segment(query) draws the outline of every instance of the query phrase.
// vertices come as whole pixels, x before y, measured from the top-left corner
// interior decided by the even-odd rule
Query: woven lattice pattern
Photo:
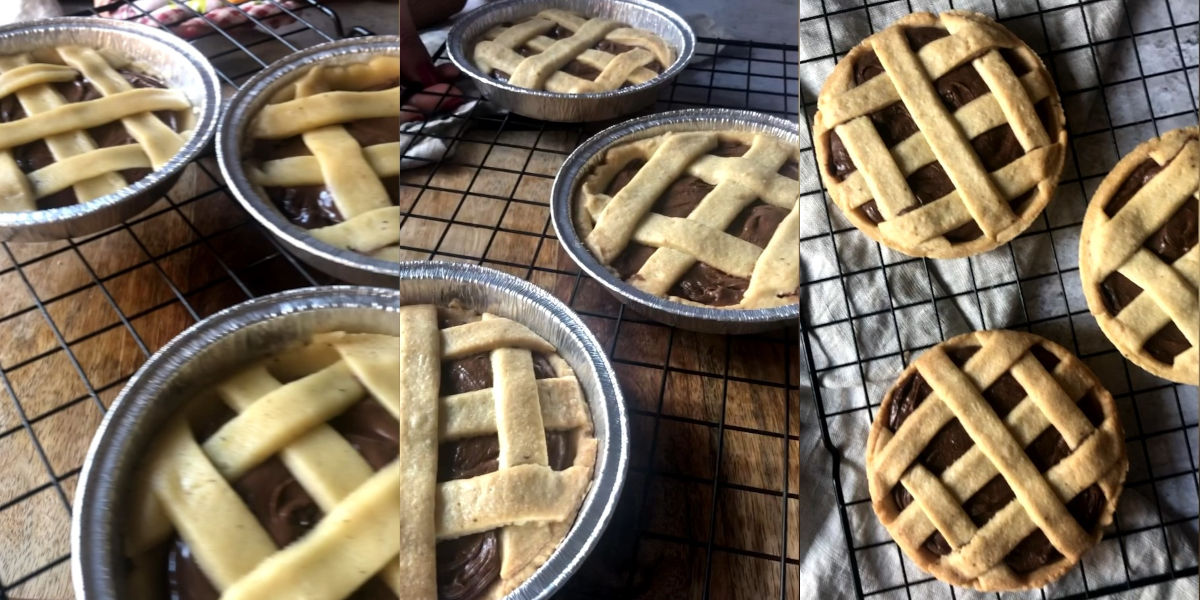
[[[1100,537],[1102,527],[1110,522],[1128,465],[1121,428],[1111,396],[1081,362],[1063,348],[1034,335],[1007,331],[984,331],[961,335],[928,351],[910,365],[884,399],[868,440],[867,465],[872,503],[880,519],[907,554],[921,566],[943,580],[983,590],[1036,588],[1068,571]],[[1019,555],[1040,543],[1052,546],[1043,559],[1031,562]],[[1009,491],[993,494],[1001,500],[980,500],[991,488]],[[1081,516],[1084,502],[1091,502],[1093,515]]]
[[[674,50],[660,37],[650,32],[626,26],[618,22],[599,18],[587,18],[564,10],[548,9],[517,23],[488,30],[474,48],[473,59],[482,72],[504,76],[514,86],[560,93],[584,93],[610,91],[625,86],[648,82],[674,62]]]
[[[1142,144],[1123,159],[1104,180],[1090,204],[1083,225],[1080,256],[1081,278],[1090,309],[1103,330],[1125,356],[1150,372],[1181,383],[1196,383],[1200,367],[1200,323],[1196,311],[1200,281],[1200,247],[1197,243],[1197,224],[1200,190],[1200,130],[1192,127],[1176,130]]]
[[[159,112],[180,113],[186,125],[192,106],[182,92],[151,87],[135,88],[118,69],[126,67],[92,49],[81,47],[63,47],[44,52],[0,57],[0,101],[15,99],[20,108],[17,118],[0,118],[0,211],[38,211],[39,200],[71,188],[78,202],[87,202],[122,189],[131,183],[121,172],[161,168],[180,150],[189,134],[178,132],[153,113]],[[27,173],[14,151],[23,146],[44,141],[55,162]],[[135,143],[101,147],[89,131],[119,121]],[[98,98],[76,102],[68,100],[56,85],[73,83],[82,78],[96,91]]]
[[[746,280],[744,293],[726,308],[757,308],[795,303],[799,279],[799,188],[796,178],[796,150],[773,136],[743,132],[675,132],[616,146],[608,151],[603,162],[585,180],[575,213],[586,245],[604,265],[612,265],[634,244],[655,249],[627,280],[650,294],[688,302],[675,287],[696,264],[706,265],[724,274]],[[761,204],[780,218],[772,231],[768,225],[760,232],[752,233],[758,216],[748,211]],[[692,208],[682,198],[702,194]]]
[[[194,560],[223,598],[346,597],[375,577],[401,598],[437,598],[439,579],[437,543],[494,530],[499,544],[499,572],[479,597],[510,592],[542,564],[568,530],[591,477],[596,449],[585,401],[572,371],[547,342],[516,322],[491,316],[439,328],[451,318],[426,305],[405,307],[398,316],[399,336],[335,333],[317,335],[311,343],[255,365],[215,385],[220,400],[236,414],[203,440],[195,434],[198,409],[174,419],[147,455],[126,536],[126,549],[136,566],[132,583],[153,589],[165,563],[153,557],[172,533],[186,543]],[[243,477],[276,455],[324,515],[302,536],[281,548],[242,494]],[[354,435],[343,433],[334,419],[362,402],[376,402],[399,423],[398,455],[378,469],[372,467]],[[439,464],[439,444],[481,436],[499,436],[497,468],[475,476],[446,479]],[[455,394],[442,394],[443,363],[480,355],[491,364],[492,387]],[[574,460],[566,469],[553,471],[547,457],[547,430],[573,433]],[[533,352],[546,353],[555,377],[536,378]]]
[[[268,160],[248,166],[251,181],[265,188],[295,189],[310,186],[324,186],[334,206],[322,208],[337,215],[329,219],[335,223],[311,229],[313,236],[333,246],[391,260],[399,260],[400,210],[384,181],[398,177],[400,166],[399,117],[400,113],[399,62],[395,56],[381,56],[359,63],[341,66],[317,66],[283,90],[254,118],[249,135],[257,141],[281,141],[300,137],[307,153]],[[371,134],[390,140],[363,144],[364,135],[349,131],[347,126],[357,122],[370,124]]]
[[[856,227],[887,246],[914,256],[957,257],[984,251],[1006,242],[1028,227],[1052,196],[1062,167],[1066,137],[1057,91],[1039,59],[1021,40],[988,18],[974,13],[951,11],[937,15],[922,13],[910,15],[865,40],[841,60],[823,87],[814,121],[814,138],[823,177],[830,195]]]

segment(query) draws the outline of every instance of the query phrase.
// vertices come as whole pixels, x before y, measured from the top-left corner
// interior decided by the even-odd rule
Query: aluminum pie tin
[[[182,92],[193,105],[194,121],[193,133],[179,152],[164,166],[125,188],[85,203],[43,210],[19,212],[0,212],[0,241],[46,241],[76,237],[96,232],[118,224],[142,212],[170,189],[186,166],[207,147],[214,133],[220,108],[220,85],[215,71],[203,54],[182,39],[159,29],[131,22],[97,18],[64,17],[21,23],[0,27],[0,57],[53,46],[66,45],[87,46],[131,59],[132,69],[153,75],[169,87]]]
[[[616,145],[648,138],[672,131],[738,130],[773,135],[793,145],[799,144],[798,125],[775,116],[742,110],[708,108],[672,111],[636,118],[605,129],[586,141],[567,157],[557,175],[551,191],[551,217],[558,241],[577,265],[622,302],[641,314],[668,325],[705,333],[746,334],[774,329],[799,320],[799,304],[757,309],[729,309],[685,304],[649,294],[620,279],[599,261],[583,243],[577,231],[574,216],[576,197],[585,177],[601,162],[609,149]]]
[[[363,62],[375,55],[396,55],[399,51],[399,38],[395,36],[373,36],[324,43],[287,56],[273,63],[250,79],[233,95],[219,125],[216,136],[217,155],[221,172],[235,197],[252,217],[291,252],[308,264],[332,276],[350,283],[394,287],[398,273],[398,263],[337,247],[317,239],[304,228],[290,221],[271,201],[261,186],[251,182],[243,164],[243,148],[248,145],[247,132],[253,119],[276,91],[299,78],[317,64],[336,66]]]
[[[482,96],[490,101],[519,115],[551,121],[566,122],[600,121],[616,118],[636,111],[654,103],[661,88],[675,78],[689,63],[695,51],[696,36],[685,20],[670,10],[647,0],[509,0],[488,4],[460,18],[448,33],[447,48],[450,59],[459,69],[475,81]],[[486,31],[502,23],[519,20],[549,8],[565,9],[588,17],[606,18],[654,33],[666,41],[677,53],[676,60],[658,76],[644,83],[609,92],[570,94],[527,89],[499,81],[480,71],[471,59],[473,47]]]
[[[448,304],[455,301],[468,308],[495,313],[519,321],[555,345],[574,370],[586,394],[599,446],[593,481],[571,530],[545,564],[507,598],[523,600],[548,597],[572,575],[595,545],[615,509],[629,462],[629,424],[615,375],[598,342],[579,318],[559,301],[527,282],[483,267],[428,262],[401,264],[399,289],[348,286],[306,287],[252,300],[217,313],[186,330],[151,357],[126,385],[101,423],[85,459],[73,507],[71,568],[76,597],[82,600],[111,600],[122,598],[125,570],[119,526],[133,475],[142,454],[166,419],[206,385],[214,374],[232,373],[250,360],[287,348],[318,332],[336,330],[397,334],[396,313],[402,305],[421,303]]]

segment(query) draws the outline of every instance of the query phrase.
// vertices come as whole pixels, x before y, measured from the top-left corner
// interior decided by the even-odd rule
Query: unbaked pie
[[[1015,35],[983,15],[958,10],[938,14],[918,13],[905,16],[886,29],[865,39],[837,64],[822,88],[814,121],[814,143],[820,171],[830,196],[853,225],[884,245],[909,255],[948,258],[972,255],[1006,243],[1028,227],[1050,201],[1062,170],[1067,136],[1061,104],[1053,82],[1039,58]]]
[[[500,81],[523,88],[573,94],[610,91],[650,81],[672,65],[675,59],[675,50],[656,34],[607,19],[589,18],[565,10],[547,9],[516,23],[505,23],[486,32],[473,48],[473,62],[481,72]]]
[[[929,350],[908,366],[885,396],[875,416],[867,443],[866,462],[872,506],[885,527],[912,561],[945,582],[987,591],[1037,588],[1065,574],[1101,537],[1103,528],[1111,522],[1128,467],[1121,423],[1112,397],[1085,365],[1063,347],[1031,334],[1008,331],[983,331],[960,335]]]
[[[216,380],[211,394],[201,395],[165,427],[141,467],[126,528],[125,549],[133,565],[131,585],[140,597],[203,598],[408,598],[454,600],[501,597],[519,586],[549,557],[570,528],[590,482],[597,448],[586,400],[571,368],[549,343],[519,323],[492,315],[424,305],[404,306],[396,317],[400,336],[335,332],[316,335],[306,344],[252,365],[228,378]]]
[[[798,149],[773,135],[725,129],[718,131],[669,132],[641,140],[619,144],[607,150],[601,162],[584,177],[575,207],[576,226],[585,245],[598,260],[621,279],[650,294],[680,302],[726,308],[766,308],[796,303],[799,283],[799,218]]]
[[[1079,254],[1081,281],[1090,310],[1107,336],[1126,357],[1153,374],[1183,383],[1196,385],[1200,377],[1198,299],[1200,283],[1200,248],[1197,243],[1200,217],[1200,127],[1178,129],[1141,144],[1119,162],[1101,184],[1091,200],[1083,222]]]
[[[263,188],[272,201],[290,221],[310,231],[314,237],[333,246],[389,260],[399,260],[400,219],[399,194],[401,92],[399,88],[399,59],[395,56],[378,56],[357,64],[312,66],[304,75],[275,94],[251,122],[247,135],[251,142],[245,150],[247,173],[251,182]]]
[[[187,142],[195,121],[192,104],[181,91],[167,89],[162,80],[133,66],[130,60],[87,47],[65,46],[0,57],[0,212],[35,211],[84,203],[124,189],[170,161]]]

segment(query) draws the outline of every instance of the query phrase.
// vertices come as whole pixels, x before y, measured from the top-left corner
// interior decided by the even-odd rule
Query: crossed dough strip
[[[741,303],[729,308],[754,308],[786,305],[795,301],[790,295],[799,286],[799,186],[796,180],[777,173],[795,154],[795,150],[770,135],[734,131],[705,131],[697,132],[673,132],[613,147],[584,183],[575,216],[586,245],[603,264],[610,265],[632,241],[658,248],[629,283],[654,295],[664,296],[697,260],[750,281]],[[790,212],[764,249],[724,231],[746,207],[758,200]],[[715,187],[686,218],[668,217],[650,212],[657,199],[685,173]],[[636,159],[646,162],[628,183],[612,197],[605,192],[611,180]],[[710,155],[723,138],[749,145],[749,150],[739,158]]]
[[[1194,246],[1170,265],[1143,246],[1147,238],[1162,227],[1189,200],[1200,202],[1200,128],[1190,127],[1172,131],[1141,144],[1117,164],[1096,191],[1085,215],[1080,242],[1081,281],[1090,310],[1107,336],[1124,355],[1151,373],[1181,383],[1197,384],[1200,371],[1200,320],[1196,308],[1200,300],[1200,245]],[[1142,349],[1147,340],[1173,322],[1191,345],[1168,366],[1150,356]],[[1115,316],[1108,314],[1099,287],[1114,272],[1125,276],[1144,290]],[[1164,168],[1153,177],[1110,219],[1104,209],[1133,171],[1145,160],[1151,160]]]
[[[544,429],[590,432],[591,424],[579,385],[561,357],[551,358],[560,377],[534,382],[530,348],[553,351],[553,347],[520,324],[493,316],[438,332],[436,311],[431,305],[401,308],[398,337],[361,334],[322,334],[310,344],[254,366],[216,386],[222,399],[239,413],[200,446],[178,418],[140,478],[126,540],[127,553],[135,559],[161,543],[176,528],[212,580],[229,598],[256,598],[265,593],[308,594],[315,598],[343,598],[375,572],[403,599],[436,596],[435,540],[452,539],[483,529],[502,528],[504,590],[517,585],[545,559],[568,528],[590,479],[596,441],[588,437],[579,440],[575,464],[560,473],[546,467]],[[232,481],[275,453],[327,516],[311,532],[279,552],[226,481]],[[401,421],[401,457],[378,474],[325,421],[361,399],[368,392]],[[497,472],[473,479],[434,483],[438,440],[490,434],[499,433],[507,457]],[[437,398],[441,360],[490,351],[495,368],[495,388]],[[247,545],[229,553],[229,526],[246,532]],[[285,386],[270,371],[287,378],[300,377]],[[430,520],[401,518],[427,512]],[[402,380],[397,364],[409,365]]]
[[[604,19],[586,19],[571,12],[555,9],[547,9],[511,27],[498,27],[486,32],[473,50],[473,60],[482,72],[487,73],[497,70],[510,74],[509,83],[515,86],[559,93],[589,93],[616,90],[627,82],[636,85],[657,77],[658,73],[645,67],[657,60],[664,70],[674,62],[674,51],[657,35]],[[559,70],[575,60],[600,71],[595,80],[589,80]],[[628,51],[616,55],[593,48],[604,40],[631,47]],[[571,36],[556,40],[543,35],[560,26],[571,31]],[[535,54],[525,57],[516,51],[524,46],[536,50]]]
[[[395,57],[380,56],[361,63],[339,66],[315,66],[273,98],[251,122],[250,135],[256,139],[284,139],[299,135],[312,155],[267,161],[261,165],[247,165],[251,182],[266,187],[326,186],[343,222],[310,231],[314,237],[333,246],[375,256],[398,255],[400,235],[400,210],[391,200],[382,179],[399,174],[400,143],[387,143],[364,148],[345,128],[343,124],[363,119],[397,117],[400,112],[400,95],[397,87],[374,91],[360,90],[391,84],[399,79],[399,62]]]
[[[982,15],[958,10],[939,14],[917,13],[904,17],[885,30],[864,40],[838,65],[824,84],[814,119],[814,139],[822,174],[831,196],[855,226],[874,239],[910,255],[949,258],[974,254],[1005,243],[1027,227],[1050,200],[1063,164],[1066,135],[1056,90],[1038,59],[1017,37]],[[944,106],[932,84],[936,79],[969,61],[990,90],[952,113]],[[988,173],[969,142],[981,133],[1007,123],[1026,155],[992,173]],[[877,132],[869,115],[902,100],[919,131],[889,150]],[[905,178],[934,161],[941,165],[956,189],[920,207]],[[839,183],[829,173],[828,137],[836,130],[856,168]],[[944,27],[952,35],[934,40],[913,53],[903,32],[905,27]],[[872,49],[886,71],[858,85],[854,81],[854,63]],[[952,244],[943,235],[974,221],[984,234],[976,240]],[[1052,101],[1052,118],[1057,135],[1052,139],[1041,123],[1033,104],[1045,99]],[[1034,69],[1018,78],[998,52],[1007,48]],[[873,199],[884,221],[877,224],[860,215],[860,207]],[[1016,215],[1008,202],[1035,188],[1034,198]]]
[[[1067,351],[1034,335],[1007,331],[983,331],[961,335],[926,352],[909,366],[886,396],[871,429],[866,452],[871,503],[881,521],[910,558],[942,580],[983,590],[1035,588],[1065,573],[1100,537],[1101,527],[1110,522],[1128,465],[1124,450],[1123,433],[1111,396],[1079,361]],[[975,444],[937,477],[916,461],[920,454],[944,426],[956,417]],[[1003,562],[1009,551],[1039,527],[1064,558],[1025,574],[1016,574]],[[999,473],[1016,496],[982,527],[976,527],[961,505]],[[918,372],[933,390],[894,434],[884,425],[897,389]],[[1044,473],[1039,473],[1023,449],[1052,425],[1073,452]],[[1064,504],[1095,482],[1108,498],[1095,531],[1083,531]],[[980,393],[1007,372],[1011,373],[1028,395],[1001,420]],[[1075,404],[1087,394],[1096,394],[1105,418],[1096,428]],[[953,548],[950,554],[938,557],[925,551],[922,544],[937,530]],[[951,362],[943,347],[981,346],[960,369]],[[1036,344],[1051,352],[1060,360],[1051,374],[1029,351]],[[901,482],[915,500],[899,512],[890,491]]]
[[[129,185],[119,171],[144,168],[161,169],[182,147],[190,133],[174,131],[154,115],[155,111],[187,111],[193,108],[185,96],[178,91],[159,89],[134,89],[99,52],[89,48],[68,46],[56,49],[64,65],[32,63],[30,55],[0,57],[0,98],[15,94],[27,114],[24,119],[0,124],[0,211],[37,211],[36,200],[72,187],[81,204],[119,190]],[[10,152],[14,148],[43,138],[57,162],[30,174],[22,173]],[[120,120],[138,144],[98,150],[87,130]],[[50,84],[73,81],[79,75],[85,77],[103,97],[90,101],[68,104]]]

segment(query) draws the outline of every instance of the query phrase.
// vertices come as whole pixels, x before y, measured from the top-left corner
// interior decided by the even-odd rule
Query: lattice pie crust
[[[136,89],[118,70],[132,69],[129,60],[86,47],[64,46],[25,54],[0,56],[0,101],[14,94],[25,116],[9,122],[0,122],[0,212],[37,211],[39,200],[71,188],[80,204],[117,192],[131,184],[122,173],[161,168],[174,157],[190,137],[194,119],[191,103],[181,91],[151,87]],[[24,173],[13,153],[17,148],[43,140],[56,162],[33,171]],[[109,147],[98,147],[89,130],[119,122],[136,143]],[[69,102],[54,85],[74,82],[82,78],[101,96],[92,100]],[[154,113],[172,112],[179,116],[182,131],[173,130]]]
[[[1112,397],[1084,364],[1062,347],[1032,334],[1005,331],[983,331],[960,335],[925,352],[906,369],[885,396],[873,422],[867,444],[866,461],[872,506],[885,527],[911,559],[941,580],[982,590],[1007,590],[1039,587],[1063,575],[1100,539],[1103,527],[1111,521],[1128,467],[1122,429]]]
[[[1126,357],[1153,374],[1181,383],[1196,384],[1200,381],[1200,314],[1197,290],[1200,286],[1200,247],[1197,243],[1200,196],[1200,127],[1178,129],[1141,144],[1119,162],[1096,190],[1085,215],[1080,242],[1080,275],[1088,306],[1106,335]]]
[[[224,599],[303,598],[344,598],[375,575],[401,599],[431,599],[438,596],[437,543],[487,531],[496,531],[501,554],[497,579],[475,598],[500,598],[518,586],[546,560],[569,529],[590,482],[596,449],[589,412],[575,374],[548,342],[514,321],[486,314],[475,320],[443,327],[447,319],[433,305],[405,306],[398,316],[400,336],[336,333],[317,335],[310,343],[254,365],[215,384],[215,395],[236,414],[207,439],[196,440],[187,410],[172,419],[148,453],[138,481],[126,531],[126,551],[134,562],[133,586],[148,585],[163,565],[149,558],[175,532],[186,542],[200,567]],[[306,534],[279,549],[231,484],[275,455],[325,514]],[[399,422],[399,456],[378,472],[327,422],[370,396]],[[441,481],[439,474],[439,443],[495,434],[500,438],[497,469],[479,476]],[[449,396],[439,394],[443,362],[481,355],[490,360],[493,387]],[[563,471],[547,466],[547,430],[573,435],[574,459]],[[535,379],[534,352],[546,356],[556,376]]]
[[[865,39],[838,63],[822,88],[814,121],[814,143],[822,175],[830,196],[851,222],[870,237],[904,254],[942,258],[966,256],[996,248],[1026,229],[1051,199],[1063,165],[1066,137],[1062,109],[1055,86],[1038,57],[1019,38],[983,15],[958,10],[938,14],[918,13],[905,16],[886,29]]]

